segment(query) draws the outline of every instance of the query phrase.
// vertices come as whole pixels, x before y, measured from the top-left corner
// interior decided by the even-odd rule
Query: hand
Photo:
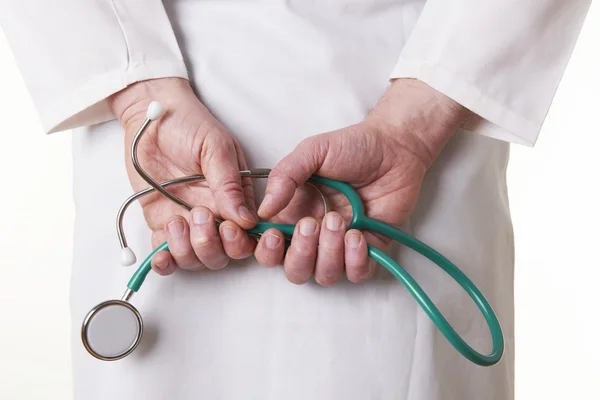
[[[136,83],[109,98],[109,104],[125,128],[125,147],[127,172],[133,189],[137,191],[149,186],[134,169],[130,155],[133,138],[144,120],[147,108],[151,101],[155,100],[161,103],[167,111],[163,117],[150,125],[138,146],[138,159],[140,164],[156,182],[194,174],[204,174],[208,180],[202,183],[168,187],[170,191],[190,204],[196,206],[190,213],[157,192],[141,198],[140,202],[148,225],[152,231],[152,242],[154,247],[167,240],[171,252],[161,251],[154,256],[152,266],[157,273],[164,275],[174,272],[177,267],[192,270],[205,268],[216,269],[224,267],[231,258],[245,258],[252,254],[255,244],[242,230],[254,226],[257,221],[253,191],[249,179],[240,180],[239,170],[247,168],[240,146],[227,129],[214,118],[198,99],[187,81],[179,78],[166,78]],[[217,232],[215,216],[210,210],[216,210],[219,217],[228,220],[222,223]]]
[[[339,130],[310,137],[302,142],[274,168],[269,177],[265,197],[258,212],[261,218],[273,217],[284,209],[293,197],[296,190],[314,174],[350,183],[357,191],[363,201],[367,215],[395,226],[401,225],[415,207],[425,173],[446,143],[469,114],[468,110],[420,81],[401,79],[396,80],[365,121]],[[375,272],[375,263],[367,257],[367,243],[384,250],[389,241],[374,234],[345,229],[353,211],[344,196],[334,191],[327,191],[330,205],[335,210],[328,213],[322,223],[311,217],[304,218],[298,223],[290,246],[285,255],[284,268],[287,279],[296,284],[305,283],[313,275],[320,285],[332,285],[345,274],[350,281],[357,283],[367,279]],[[283,240],[275,241],[272,237],[282,238],[281,233],[273,229],[264,234],[255,251],[256,258],[265,265],[279,264],[284,257]]]

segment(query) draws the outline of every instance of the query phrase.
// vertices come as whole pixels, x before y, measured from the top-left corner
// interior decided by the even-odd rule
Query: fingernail
[[[257,221],[256,217],[251,213],[247,207],[242,205],[238,209],[238,213],[239,215],[242,219],[252,223],[256,223]]]
[[[179,219],[169,222],[168,227],[169,232],[174,238],[179,238],[183,237],[184,233],[184,228],[183,221]]]
[[[272,249],[273,249],[277,248],[281,240],[279,236],[276,235],[271,233],[267,233],[266,236],[266,244],[267,248]]]
[[[343,222],[341,218],[338,214],[330,214],[327,216],[326,225],[327,229],[331,231],[338,231],[342,226]]]
[[[198,208],[193,211],[192,216],[192,217],[194,224],[199,225],[207,223],[210,217],[209,211],[203,208]]]
[[[317,226],[315,222],[311,219],[304,219],[300,224],[300,232],[303,236],[307,237],[312,235],[315,233]]]
[[[348,234],[346,237],[346,244],[353,249],[357,249],[360,245],[362,238],[360,235],[356,234]]]
[[[158,262],[155,264],[158,269],[163,270],[168,266],[168,263],[162,263],[164,262],[158,263]]]
[[[263,201],[262,201],[258,211],[259,213],[265,208],[267,207],[272,200],[272,196],[270,194],[266,194],[263,199]]]
[[[226,240],[231,241],[235,239],[237,237],[238,231],[237,229],[226,225],[222,225],[221,232],[222,230],[223,235]]]

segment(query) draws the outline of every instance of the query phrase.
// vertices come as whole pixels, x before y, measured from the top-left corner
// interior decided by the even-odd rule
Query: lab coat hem
[[[462,127],[464,130],[507,142],[533,147],[540,132],[541,124],[537,124],[518,114],[493,98],[484,94],[475,86],[462,80],[440,66],[432,65],[424,61],[407,59],[401,56],[389,79],[406,78],[413,78],[421,80],[459,103],[476,114],[469,118]]]
[[[40,119],[45,132],[49,134],[83,126],[87,126],[109,121],[115,118],[106,101],[109,96],[125,88],[129,85],[139,81],[169,77],[177,77],[188,79],[188,74],[183,60],[156,60],[122,68],[118,68],[95,77],[83,84],[79,85],[46,109],[40,112]]]

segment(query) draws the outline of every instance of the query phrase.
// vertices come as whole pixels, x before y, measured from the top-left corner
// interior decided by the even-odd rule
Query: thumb
[[[269,175],[265,196],[258,211],[260,218],[268,218],[272,217],[283,210],[291,201],[297,188],[304,184],[310,177],[313,174],[319,170],[323,164],[329,147],[329,143],[325,135],[320,135],[303,141],[289,154],[281,160]]]
[[[201,167],[207,182],[213,193],[218,211],[223,218],[234,222],[244,229],[248,229],[254,226],[258,220],[255,214],[250,211],[242,185],[242,181],[239,172],[240,168],[237,155],[237,149],[235,143],[220,139],[215,142],[209,142],[204,144],[200,160],[201,162]]]

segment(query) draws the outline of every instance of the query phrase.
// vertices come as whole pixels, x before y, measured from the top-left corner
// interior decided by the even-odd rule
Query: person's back
[[[44,3],[35,9],[15,0],[0,15],[47,132],[74,128],[74,172],[77,212],[72,294],[75,399],[305,399],[318,400],[513,399],[513,244],[505,181],[509,142],[533,144],[575,41],[590,1],[520,4],[508,2],[383,1],[168,1],[137,1]],[[357,188],[369,215],[397,226],[448,256],[478,285],[495,309],[507,340],[504,360],[492,368],[477,367],[455,351],[406,290],[389,272],[366,261],[366,243],[387,246],[377,236],[347,230],[349,207],[326,192],[332,210],[324,221],[320,197],[303,183],[312,173],[347,181]],[[140,347],[124,360],[108,363],[91,358],[79,341],[80,322],[94,303],[120,295],[132,271],[116,267],[118,255],[113,229],[116,210],[128,195],[147,186],[132,168],[128,147],[150,100],[163,102],[168,113],[143,141],[142,163],[157,181],[197,173],[207,174],[208,184],[172,189],[196,207],[191,214],[159,195],[141,203],[125,220],[130,246],[142,255],[166,240],[172,253],[161,252],[152,266],[161,277],[152,274],[134,301],[144,312],[145,333]],[[434,265],[412,251],[393,245],[388,252],[419,281],[460,335],[480,352],[491,346],[487,325],[467,295]],[[255,224],[258,216],[295,222],[304,216],[285,255],[282,232],[270,231],[257,245],[241,231]],[[253,182],[257,199],[233,171],[249,168],[276,167],[265,191],[271,196],[263,202],[264,182]],[[562,38],[546,34],[561,25]],[[217,230],[216,215],[226,220]]]

